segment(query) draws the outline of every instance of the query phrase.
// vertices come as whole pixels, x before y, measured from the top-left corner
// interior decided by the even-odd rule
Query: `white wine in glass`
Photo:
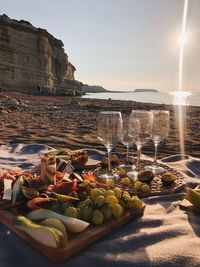
[[[152,110],[153,116],[153,123],[151,139],[153,141],[155,150],[154,157],[153,165],[151,166],[146,166],[146,168],[150,169],[156,174],[162,173],[166,170],[165,169],[157,164],[157,153],[159,144],[165,139],[166,139],[169,133],[169,126],[170,118],[169,111],[165,110]]]
[[[98,138],[105,147],[106,147],[108,155],[108,172],[102,176],[104,177],[102,178],[109,179],[115,179],[116,175],[112,173],[111,166],[110,155],[111,151],[121,140],[123,125],[121,112],[113,111],[103,111],[99,113],[98,122],[97,129],[98,127]]]

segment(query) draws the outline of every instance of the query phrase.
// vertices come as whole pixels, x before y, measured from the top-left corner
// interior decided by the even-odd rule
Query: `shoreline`
[[[96,133],[96,122],[99,111],[106,110],[116,110],[121,111],[123,115],[129,115],[132,109],[166,109],[170,111],[171,121],[169,137],[159,146],[158,155],[158,159],[167,156],[179,153],[179,142],[178,131],[176,127],[176,120],[174,106],[162,104],[144,103],[132,101],[120,100],[113,100],[95,99],[76,97],[76,98],[64,96],[42,96],[30,95],[12,92],[2,92],[0,95],[0,102],[1,106],[0,111],[0,132],[1,136],[0,141],[0,145],[4,144],[9,145],[17,143],[23,143],[27,144],[36,143],[45,144],[57,148],[67,148],[71,149],[88,148],[100,149],[106,151],[103,145],[97,140]],[[186,154],[200,158],[200,107],[194,106],[186,106],[185,113],[188,127],[184,130],[185,140],[185,148]],[[143,153],[152,156],[154,151],[152,142],[144,146]],[[125,147],[119,144],[114,151],[125,151]],[[134,145],[134,155],[136,150]]]
[[[107,100],[109,99],[117,101],[131,101],[139,103],[153,104],[164,105],[169,105],[174,106],[172,99],[174,99],[174,96],[169,93],[160,91],[156,92],[141,92],[127,91],[121,92],[123,91],[111,91],[107,92],[103,92],[87,93],[81,97],[91,99],[98,99]],[[187,101],[188,99],[188,103],[186,106],[196,107],[200,107],[200,95],[197,93],[199,92],[195,92],[188,95]],[[136,95],[136,100],[132,99],[131,100],[123,99],[123,98],[128,92],[128,97],[132,97],[133,93],[134,94]],[[147,93],[147,98],[146,100],[147,102],[140,101],[140,98],[145,98],[145,94]],[[121,100],[120,99],[116,99],[113,96],[117,95],[115,94],[120,94]],[[153,97],[156,95],[163,94],[163,95],[158,98],[158,99]],[[162,101],[160,99],[165,99],[165,103],[158,103]],[[100,95],[100,98],[95,98],[95,94]],[[154,95],[151,100],[149,99],[151,95],[151,93]],[[189,98],[193,96],[194,98],[195,96],[195,100]],[[106,97],[104,99],[104,95],[105,93]],[[140,96],[138,99],[137,98],[139,96]],[[153,102],[150,101],[153,100]],[[89,96],[91,95],[92,97]]]

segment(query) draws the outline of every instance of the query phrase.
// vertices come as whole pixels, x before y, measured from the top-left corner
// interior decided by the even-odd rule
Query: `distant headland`
[[[97,85],[93,85],[83,84],[82,87],[83,92],[86,93],[96,93],[105,92],[109,92],[109,91],[101,86]]]
[[[136,89],[132,92],[160,92],[158,90],[154,89]]]

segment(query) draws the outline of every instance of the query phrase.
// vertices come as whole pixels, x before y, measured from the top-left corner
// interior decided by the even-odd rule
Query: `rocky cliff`
[[[36,94],[41,87],[42,93],[47,93],[58,94],[56,93],[68,94],[75,92],[78,94],[82,94],[82,84],[74,79],[74,75],[75,67],[68,61],[68,57],[64,50],[62,41],[55,38],[44,29],[36,28],[28,22],[23,20],[19,21],[11,19],[7,15],[2,15],[0,18],[0,89],[6,91],[17,91]]]

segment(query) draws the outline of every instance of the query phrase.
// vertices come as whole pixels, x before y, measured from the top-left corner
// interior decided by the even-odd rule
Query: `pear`
[[[59,220],[55,218],[47,218],[43,220],[38,224],[45,226],[52,227],[59,230],[63,233],[65,239],[68,240],[68,237],[66,229],[63,223]]]
[[[186,198],[193,204],[195,208],[200,209],[200,193],[197,191],[193,189],[188,188],[190,189],[187,190],[187,196]]]
[[[42,220],[48,218],[55,218],[61,221],[65,226],[67,230],[68,231],[72,233],[78,233],[84,231],[89,225],[90,224],[86,222],[78,219],[62,215],[50,210],[42,208],[31,211],[27,215],[27,217],[31,220]]]
[[[44,245],[55,248],[62,247],[66,245],[66,240],[63,235],[63,233],[59,230],[52,227],[43,226],[33,222],[24,216],[19,215],[21,216],[15,216],[13,220],[13,222],[14,226],[31,236],[31,237],[39,242]]]

